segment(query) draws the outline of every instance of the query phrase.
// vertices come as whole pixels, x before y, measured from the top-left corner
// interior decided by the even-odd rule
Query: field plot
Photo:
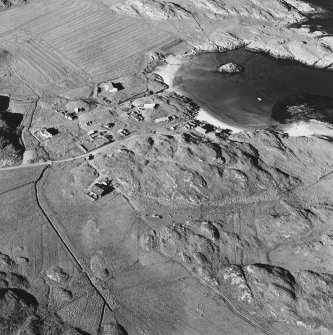
[[[33,182],[38,179],[41,173],[43,168],[39,167],[32,167],[18,170],[14,172],[13,170],[4,170],[0,171],[0,197],[5,193],[23,186]]]
[[[34,90],[33,90],[27,85],[22,81],[22,78],[20,74],[16,74],[11,70],[8,71],[8,76],[4,78],[4,77],[1,78],[0,83],[0,94],[3,95],[10,94],[11,98],[14,99],[25,101],[36,101],[38,97]]]
[[[85,69],[92,74],[93,78],[97,81],[118,76],[122,73],[124,74],[136,72],[141,61],[143,61],[142,53],[146,50],[156,48],[162,46],[171,42],[174,38],[173,36],[147,24],[143,21],[116,15],[111,13],[107,13],[105,9],[88,3],[77,4],[73,3],[74,7],[72,11],[67,9],[66,16],[62,21],[62,14],[53,17],[60,17],[60,25],[59,19],[43,18],[39,25],[37,21],[33,22],[33,27],[27,29],[34,29],[43,38],[60,50],[63,54],[81,67]]]
[[[58,133],[51,138],[42,141],[41,145],[48,153],[51,159],[55,159],[73,157],[78,156],[82,154],[82,150],[77,146],[77,142],[84,136],[83,132],[78,128],[76,124],[64,125],[57,126],[56,130]]]
[[[24,34],[18,34],[16,33],[8,36],[8,40],[1,40],[2,47],[9,51],[14,58],[13,64],[11,67],[14,72],[22,75],[27,83],[39,92],[50,90],[54,87],[59,90],[71,88],[83,85],[84,82],[88,80],[88,75],[84,75],[84,74],[49,45],[44,42],[39,40],[34,36],[28,36]]]
[[[1,225],[0,230],[1,238],[6,238],[6,237],[24,230],[25,229],[34,227],[39,225],[45,222],[44,218],[39,211],[35,201],[34,184],[29,185],[17,188],[10,192],[3,193],[1,196]],[[26,212],[21,211],[23,204]],[[27,218],[26,213],[30,213]]]
[[[14,59],[12,55],[6,50],[0,50],[0,95],[10,95],[11,99],[15,99],[25,101],[34,101],[38,98],[34,91],[26,84],[22,80],[21,74],[15,74],[12,68],[14,63]]]
[[[87,334],[96,334],[99,327],[100,320],[103,313],[104,305],[103,301],[95,290],[90,290],[79,298],[75,299],[72,303],[65,304],[67,305],[57,310],[57,314],[62,318],[62,320],[68,323],[76,328],[83,330]]]
[[[10,102],[9,108],[10,112],[15,113],[16,113],[26,116],[24,115],[28,115],[32,113],[36,107],[36,105],[35,101],[26,101],[11,99]]]
[[[57,1],[47,1],[49,2],[43,1],[43,4],[38,3],[21,7],[14,8],[9,11],[0,12],[1,20],[0,34],[8,33],[14,30],[18,30],[24,24],[40,16],[46,15],[46,13],[53,11],[60,6],[64,6],[69,1],[65,0],[61,0]]]
[[[9,16],[7,12],[0,13],[0,19],[3,25],[0,29],[0,34],[3,33],[3,38],[0,37],[0,46],[10,51],[14,56],[12,68],[34,87],[39,91],[54,88],[63,91],[76,85],[78,87],[88,83],[92,79],[96,82],[138,72],[141,68],[145,59],[144,54],[148,50],[171,45],[178,40],[175,36],[139,19],[130,18],[116,14],[101,4],[91,1],[74,1],[43,1],[43,3],[33,3],[23,7],[11,10]]]

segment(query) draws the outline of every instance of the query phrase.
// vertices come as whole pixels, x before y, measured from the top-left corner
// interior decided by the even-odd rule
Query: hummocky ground
[[[278,57],[291,58],[311,66],[332,69],[333,61],[331,27],[325,25],[331,6],[313,1],[285,0],[253,1],[180,0],[175,2],[148,0],[56,0],[26,1],[2,1],[4,7],[0,14],[0,93],[5,102],[0,111],[0,161],[0,324],[1,334],[68,334],[190,335],[199,334],[332,334],[333,266],[332,196],[333,166],[332,138],[328,136],[292,137],[275,130],[245,131],[236,134],[195,119],[199,108],[194,102],[169,90],[163,79],[152,71],[171,53],[182,57],[200,52],[219,51],[239,47],[268,52]],[[276,105],[285,122],[316,120],[322,124],[331,123],[332,102],[298,95]]]

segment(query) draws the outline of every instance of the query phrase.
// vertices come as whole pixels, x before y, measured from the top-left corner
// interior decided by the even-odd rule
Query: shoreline
[[[173,81],[179,69],[185,61],[185,59],[178,56],[171,55],[166,58],[166,63],[158,66],[153,72],[161,76],[165,84],[169,86],[168,90],[184,96],[183,92],[173,85]],[[208,123],[218,128],[223,129],[229,129],[234,133],[238,133],[249,129],[247,129],[238,127],[230,125],[220,120],[207,110],[200,107],[198,113],[195,117],[196,120],[203,121]]]
[[[184,63],[184,59],[173,55],[170,55],[165,59],[165,63],[158,66],[154,69],[153,73],[155,73],[161,76],[165,84],[169,86],[168,90],[176,92],[173,85],[173,81],[179,69],[183,64]]]
[[[287,134],[292,137],[326,136],[333,137],[333,127],[316,121],[309,120],[309,122],[292,123],[288,125],[282,124],[277,125],[280,131]],[[173,84],[174,79],[180,67],[186,62],[186,58],[174,55],[169,55],[166,59],[164,64],[158,65],[153,72],[161,76],[165,84],[169,85],[168,91],[174,92],[185,97],[185,94],[175,86]],[[250,130],[248,129],[230,125],[220,120],[210,112],[200,106],[198,113],[195,117],[196,120],[207,122],[215,127],[222,129],[229,129],[234,133],[238,133]]]

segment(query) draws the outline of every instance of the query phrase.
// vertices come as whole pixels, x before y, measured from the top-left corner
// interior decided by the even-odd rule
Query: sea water
[[[248,128],[263,128],[276,124],[271,115],[272,108],[275,103],[291,95],[304,93],[314,95],[333,96],[333,71],[321,70],[305,66],[299,63],[286,60],[279,60],[270,56],[239,49],[224,53],[217,53],[203,54],[190,57],[179,69],[174,79],[173,84],[178,91],[191,98],[203,108],[220,120],[232,126]],[[217,67],[230,62],[238,64],[244,68],[244,72],[234,74],[217,72]]]

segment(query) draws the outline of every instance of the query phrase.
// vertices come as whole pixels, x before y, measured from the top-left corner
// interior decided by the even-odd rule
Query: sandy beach
[[[175,86],[174,87],[173,82],[177,72],[181,66],[187,59],[171,55],[166,58],[166,63],[157,67],[154,72],[162,77],[164,82],[169,86],[169,90],[175,92],[179,94],[184,95],[184,93]],[[210,112],[202,108],[201,107],[196,118],[198,120],[207,122],[218,128],[225,129],[229,129],[235,133],[243,131],[245,129],[227,124],[217,118]]]
[[[182,58],[175,56],[171,55],[166,58],[165,63],[165,64],[158,66],[154,71],[154,72],[162,77],[164,82],[165,83],[169,86],[169,90],[176,91],[173,86],[173,81],[175,77],[177,72],[185,60]]]
[[[201,108],[200,109],[198,114],[196,117],[197,120],[204,121],[209,123],[216,127],[223,129],[230,129],[232,132],[237,133],[245,130],[245,129],[229,125],[230,124],[225,123],[218,119],[210,113],[207,111]]]

